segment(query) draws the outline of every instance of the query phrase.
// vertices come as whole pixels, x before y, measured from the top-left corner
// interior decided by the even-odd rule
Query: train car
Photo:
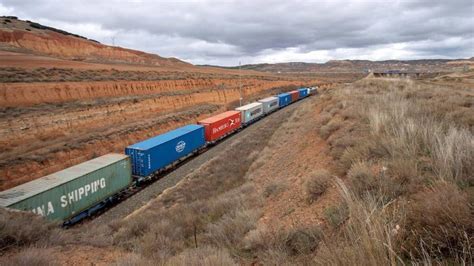
[[[262,103],[255,102],[236,108],[235,110],[240,112],[241,116],[242,124],[246,125],[261,117],[263,114],[263,107]]]
[[[198,122],[200,125],[204,126],[205,134],[205,138],[207,142],[214,142],[223,137],[238,129],[241,125],[241,115],[240,111],[229,111],[207,118]]]
[[[72,223],[81,219],[90,214],[101,206],[105,205],[108,199],[128,187],[132,183],[130,158],[122,154],[107,154],[41,178],[32,181],[7,190],[0,192],[0,206],[2,207],[28,211],[41,215],[50,220],[55,220]]]
[[[291,102],[291,95],[288,93],[281,93],[283,94],[278,94],[277,96],[279,103],[279,107],[281,108],[286,106],[290,104]]]
[[[261,103],[262,103],[264,115],[272,112],[278,109],[279,105],[279,99],[276,97],[271,96],[273,97],[268,97],[257,101]]]
[[[163,169],[182,158],[186,157],[205,145],[204,126],[191,124],[168,132],[129,146],[125,149],[125,153],[130,156],[132,163],[132,172],[139,182],[140,181]]]
[[[299,95],[299,99],[300,99],[304,98],[308,96],[308,88],[300,88],[299,90],[298,88]]]
[[[292,103],[298,101],[299,99],[299,92],[296,90],[292,91],[289,92],[289,93],[291,96],[291,101]]]

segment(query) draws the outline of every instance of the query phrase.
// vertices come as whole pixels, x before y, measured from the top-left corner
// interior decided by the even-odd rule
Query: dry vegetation
[[[11,67],[0,67],[0,82],[7,82],[11,83],[20,82],[63,82],[92,81],[118,81],[122,80],[133,81],[148,81],[171,80],[202,79],[212,79],[216,78],[225,79],[238,79],[238,75],[217,73],[204,73],[194,72],[172,71],[139,71],[110,69],[94,70],[85,70],[69,68],[59,68],[55,67],[51,68],[42,67],[31,69],[27,69]],[[283,78],[267,75],[246,75],[245,78],[254,78],[264,80],[273,81],[277,80],[288,79],[288,77]]]
[[[325,223],[305,226],[279,227],[275,220],[276,231],[258,225],[265,204],[278,197],[295,184],[278,182],[269,182],[259,189],[252,174],[264,165],[277,145],[272,140],[273,133],[287,130],[288,137],[294,137],[296,127],[286,128],[288,122],[265,128],[258,137],[245,138],[246,142],[234,142],[219,156],[198,168],[182,182],[125,219],[116,221],[102,228],[73,239],[67,238],[68,243],[80,242],[114,246],[131,254],[119,260],[119,265],[226,265],[246,264],[283,265],[342,265],[473,264],[474,222],[473,212],[474,184],[473,91],[404,80],[374,80],[369,79],[322,92],[316,103],[322,110],[316,125],[311,125],[329,145],[328,155],[334,159],[334,164],[328,170],[305,167],[307,172],[302,178],[302,203],[308,208],[331,191],[335,184],[343,199],[333,202],[321,212]],[[41,237],[19,235],[6,218],[2,222],[2,245],[36,246],[40,243],[52,243],[50,238],[44,239],[44,235],[54,235],[47,226],[38,227]],[[14,261],[41,264],[29,260],[36,249],[28,249],[14,256]]]
[[[435,84],[414,82],[409,80],[375,80],[367,79],[327,93],[321,97],[325,105],[321,118],[320,134],[331,144],[331,154],[337,163],[339,175],[347,177],[338,183],[348,211],[347,221],[337,236],[338,241],[327,242],[315,258],[320,264],[363,264],[367,265],[402,264],[410,262],[451,264],[456,263],[471,264],[473,259],[474,227],[473,206],[474,140],[472,132],[474,112],[472,105],[474,99],[473,90],[441,87]],[[340,206],[326,210],[327,218],[336,226],[340,225]]]

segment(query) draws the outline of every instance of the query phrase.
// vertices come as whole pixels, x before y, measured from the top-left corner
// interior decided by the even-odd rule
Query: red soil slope
[[[174,58],[164,58],[157,55],[129,49],[104,45],[97,42],[63,32],[58,32],[50,28],[39,29],[39,24],[8,18],[0,17],[0,42],[13,48],[23,49],[31,52],[60,58],[84,61],[121,63],[171,67],[176,66],[186,66],[190,64]]]

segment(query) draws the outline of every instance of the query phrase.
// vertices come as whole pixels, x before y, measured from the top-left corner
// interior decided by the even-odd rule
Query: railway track
[[[246,138],[259,133],[260,129],[264,127],[278,127],[291,113],[297,109],[299,105],[309,101],[313,97],[308,97],[269,115],[237,133],[229,136],[215,145],[207,148],[206,151],[196,156],[193,156],[180,163],[175,167],[161,174],[157,179],[143,187],[139,187],[135,191],[131,191],[129,195],[112,205],[105,208],[101,211],[75,225],[74,227],[91,226],[96,226],[110,222],[114,220],[121,219],[130,214],[161,194],[167,189],[173,187],[180,182],[183,178],[206,162],[217,156],[224,151],[226,146],[235,141]]]

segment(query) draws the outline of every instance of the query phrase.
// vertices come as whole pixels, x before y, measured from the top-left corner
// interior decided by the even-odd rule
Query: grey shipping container
[[[108,154],[29,182],[7,190],[0,192],[0,207],[4,207],[32,212],[46,217],[50,220],[60,220],[65,221],[100,203],[120,191],[129,186],[131,182],[131,169],[130,160],[128,156],[121,154]]]
[[[255,102],[237,108],[234,110],[242,112],[241,113],[241,119],[243,124],[247,124],[257,119],[263,115],[263,107],[262,103]]]
[[[267,114],[278,109],[279,105],[279,102],[277,97],[269,97],[257,101],[261,103],[262,103],[263,111],[266,115]]]

